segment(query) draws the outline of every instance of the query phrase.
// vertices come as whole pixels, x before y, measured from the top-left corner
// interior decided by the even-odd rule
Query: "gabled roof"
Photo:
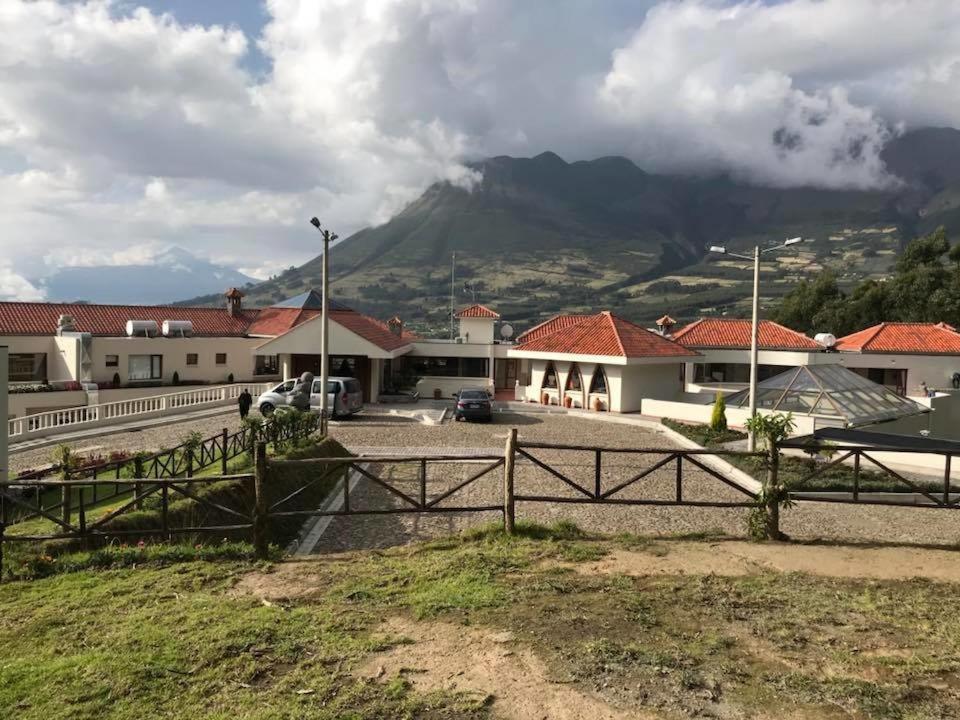
[[[586,314],[561,314],[553,317],[531,328],[517,336],[515,343],[524,343],[552,333],[558,330],[577,323],[591,316]]]
[[[748,319],[728,318],[701,318],[672,334],[673,340],[688,348],[709,349],[749,349],[751,345],[752,322]],[[822,351],[823,347],[805,335],[768,320],[761,320],[758,327],[758,349],[767,350]]]
[[[676,324],[675,320],[667,314],[665,314],[654,323],[658,326],[672,326]]]
[[[492,310],[480,304],[475,304],[462,309],[455,314],[455,318],[473,318],[498,319],[502,316]]]
[[[592,355],[631,358],[659,358],[694,357],[698,354],[664,337],[616,316],[606,311],[594,315],[580,316],[579,320],[549,333],[524,342],[515,349],[520,351],[578,355]]]
[[[837,350],[847,352],[880,353],[935,354],[960,355],[960,333],[945,323],[882,323],[839,339],[835,346]]]
[[[301,309],[294,307],[287,307],[276,306],[259,310],[255,320],[251,324],[248,329],[248,334],[256,336],[265,336],[274,337],[284,333],[304,322],[320,315],[322,310],[316,309]]]
[[[127,320],[152,320],[160,324],[165,320],[187,320],[193,324],[193,336],[246,336],[248,326],[257,318],[258,310],[242,310],[238,315],[232,315],[223,307],[140,306],[73,303],[13,302],[0,302],[0,336],[29,335],[52,336],[56,333],[60,314],[73,317],[76,330],[98,336],[125,337]]]

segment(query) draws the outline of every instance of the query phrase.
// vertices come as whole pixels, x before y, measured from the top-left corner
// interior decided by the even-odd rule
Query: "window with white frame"
[[[130,355],[128,359],[128,379],[132,381],[159,380],[162,379],[162,355]]]

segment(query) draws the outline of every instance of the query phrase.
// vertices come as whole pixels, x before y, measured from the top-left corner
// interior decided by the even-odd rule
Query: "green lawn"
[[[357,671],[374,653],[408,641],[380,630],[381,621],[397,616],[512,632],[520,645],[537,652],[555,679],[621,707],[660,712],[664,718],[693,717],[723,708],[726,717],[864,718],[907,720],[960,716],[960,696],[954,690],[960,677],[960,619],[948,611],[959,589],[954,585],[928,582],[848,580],[762,572],[740,577],[681,575],[638,577],[580,574],[570,564],[595,560],[616,549],[662,556],[673,552],[671,541],[585,538],[571,525],[551,529],[521,526],[523,536],[512,540],[493,530],[392,550],[357,554],[342,562],[332,558],[285,576],[307,580],[311,591],[266,603],[235,588],[245,573],[273,567],[252,562],[242,545],[200,549],[159,546],[110,550],[59,558],[52,577],[0,584],[0,716],[29,720],[170,717],[213,718],[492,718],[487,693],[417,692],[409,684],[417,668],[375,681]]]

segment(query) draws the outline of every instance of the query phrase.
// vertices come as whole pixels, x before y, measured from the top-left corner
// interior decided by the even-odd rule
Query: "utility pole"
[[[455,340],[455,272],[456,254],[454,251],[452,255],[451,274],[450,307],[450,340]]]
[[[752,261],[754,266],[752,307],[750,366],[749,403],[749,411],[751,419],[757,412],[758,351],[759,310],[759,278],[761,254],[775,251],[803,241],[801,237],[786,239],[783,243],[772,247],[762,248],[756,245],[752,256],[742,255],[728,251],[724,246],[710,246],[709,252],[722,254],[744,260]],[[753,453],[756,448],[756,436],[751,432],[748,436],[748,450]]]
[[[329,374],[329,264],[328,255],[330,243],[338,239],[338,235],[322,228],[319,219],[315,217],[309,222],[320,231],[323,238],[322,285],[321,347],[321,420],[325,424],[328,417],[328,393],[327,389]]]

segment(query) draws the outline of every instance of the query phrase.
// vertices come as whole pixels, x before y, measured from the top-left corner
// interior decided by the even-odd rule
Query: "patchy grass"
[[[960,716],[960,620],[949,614],[958,586],[919,580],[871,581],[764,572],[744,576],[678,575],[636,577],[571,573],[568,563],[594,559],[616,548],[661,554],[672,552],[670,541],[590,537],[568,524],[546,527],[524,524],[513,538],[491,526],[458,536],[386,551],[356,553],[286,566],[252,563],[241,545],[219,555],[152,547],[142,559],[130,550],[61,557],[61,571],[52,577],[0,586],[0,716],[48,720],[63,718],[134,718],[188,714],[194,718],[312,717],[319,718],[486,718],[492,711],[481,694],[418,693],[405,678],[361,679],[356,670],[379,651],[407,641],[379,630],[385,619],[404,614],[425,623],[439,620],[510,633],[547,662],[552,679],[600,696],[616,707],[662,713],[664,717],[854,717],[905,720]]]

